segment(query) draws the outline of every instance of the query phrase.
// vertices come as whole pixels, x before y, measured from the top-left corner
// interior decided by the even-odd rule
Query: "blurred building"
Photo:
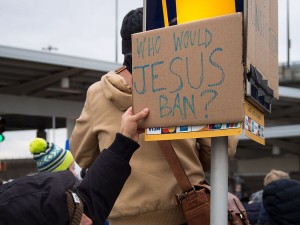
[[[67,56],[49,52],[43,52],[0,46],[0,116],[5,119],[5,131],[36,130],[38,136],[47,137],[46,129],[59,128],[67,128],[67,137],[70,137],[76,118],[80,115],[86,95],[87,88],[93,83],[97,81],[107,72],[119,68],[119,64],[110,62]],[[272,103],[272,114],[265,114],[265,127],[266,145],[262,146],[242,135],[238,147],[236,156],[229,164],[229,174],[232,181],[237,177],[243,178],[244,186],[249,192],[253,192],[261,188],[265,174],[274,168],[290,172],[292,176],[299,177],[300,157],[300,63],[292,63],[289,68],[285,65],[279,65],[280,100]],[[34,164],[31,158],[21,159],[16,156],[12,159],[2,155],[1,161],[7,163],[7,170],[0,172],[2,179],[13,178],[24,175],[31,171]]]

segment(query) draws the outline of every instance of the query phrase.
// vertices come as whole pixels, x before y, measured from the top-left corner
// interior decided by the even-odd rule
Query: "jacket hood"
[[[119,110],[123,111],[127,110],[131,105],[132,107],[132,92],[131,88],[126,82],[124,78],[119,75],[114,73],[115,72],[109,72],[108,74],[104,75],[101,79],[101,84],[102,82],[105,97],[111,101]]]

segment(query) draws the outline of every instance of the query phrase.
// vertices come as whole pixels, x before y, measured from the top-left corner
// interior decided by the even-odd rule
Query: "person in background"
[[[263,189],[260,190],[252,194],[248,203],[249,204],[245,204],[245,208],[247,212],[250,223],[253,224],[265,225],[269,224],[268,219],[269,221],[268,215],[263,204]],[[290,179],[290,178],[289,174],[285,172],[280,170],[275,170],[273,169],[265,176],[263,184],[264,188],[266,186],[270,183],[277,180],[284,179]]]
[[[139,148],[138,140],[140,131],[138,128],[138,122],[148,116],[149,112],[147,108],[134,115],[131,107],[123,114],[120,128],[116,134],[113,143],[98,156],[79,186],[74,188],[75,178],[72,173],[68,170],[53,172],[41,172],[35,175],[22,177],[0,186],[0,225],[15,225],[19,224],[26,225],[80,225],[103,225],[110,212],[113,205],[131,171],[129,163],[133,153]]]
[[[103,154],[103,150],[107,148],[114,140],[114,133],[120,128],[121,115],[128,107],[132,106],[132,90],[131,86],[132,60],[132,50],[131,35],[142,31],[143,17],[143,8],[138,8],[126,14],[123,20],[121,29],[122,45],[122,52],[124,56],[123,66],[102,76],[101,80],[91,85],[88,90],[86,100],[80,116],[77,120],[70,139],[70,149],[76,161],[81,168],[89,168],[99,154]],[[135,152],[130,163],[132,167],[132,172],[126,183],[109,216],[109,221],[110,225],[175,225],[184,224],[185,220],[181,208],[174,205],[174,196],[181,193],[180,188],[157,142],[154,141],[146,142],[142,136],[140,142],[140,151]],[[170,141],[186,172],[192,184],[205,180],[204,171],[210,169],[211,155],[211,138],[204,138],[202,139],[187,139]],[[238,136],[230,136],[228,142],[228,155],[230,159],[235,153],[238,140]],[[90,169],[86,172],[89,174]]]
[[[40,172],[48,171],[51,172],[68,170],[72,172],[75,177],[77,178],[75,186],[77,186],[78,185],[80,181],[78,179],[77,174],[75,170],[75,162],[73,157],[70,151],[62,148],[52,143],[46,142],[47,141],[41,138],[35,138],[30,144],[30,151],[33,156],[33,158],[36,162],[37,166],[37,170]],[[105,221],[104,225],[109,225],[108,221]]]
[[[246,210],[250,224],[253,225],[257,225],[260,212],[260,210],[262,202],[262,196],[263,190],[259,190],[251,195],[250,198],[249,202],[244,203],[244,206]]]
[[[300,225],[300,182],[296,180],[290,179],[280,179],[271,182],[263,188],[263,204],[268,216],[269,224],[272,225]]]
[[[265,176],[264,181],[264,187],[268,185],[270,183],[274,181],[280,180],[285,179],[283,180],[290,179],[290,178],[289,174],[285,172],[280,170],[275,170],[273,169]],[[259,213],[258,224],[261,225],[266,225],[270,224],[270,217],[266,211],[262,199]],[[263,193],[264,195],[264,192]]]
[[[34,140],[30,142],[29,150],[33,156],[33,159],[36,161],[37,167],[38,172],[50,171],[58,171],[69,170],[75,175],[73,176],[77,176],[77,175],[75,171],[75,162],[73,156],[70,151],[64,149],[60,147],[53,143],[48,142],[42,138],[35,138]]]

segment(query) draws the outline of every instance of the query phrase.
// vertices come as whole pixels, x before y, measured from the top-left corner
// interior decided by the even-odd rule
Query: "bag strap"
[[[183,193],[188,192],[194,189],[189,180],[180,161],[177,156],[175,151],[170,142],[171,141],[158,141],[158,143],[175,177],[179,185],[183,192]]]
[[[118,68],[114,71],[117,75],[118,74],[123,77],[128,85],[128,86],[132,87],[132,77],[131,73],[127,70],[126,66],[122,66]]]

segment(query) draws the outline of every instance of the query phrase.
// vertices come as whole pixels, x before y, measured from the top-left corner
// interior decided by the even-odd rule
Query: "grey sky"
[[[49,45],[58,48],[57,53],[92,58],[109,61],[115,61],[116,44],[115,9],[116,0],[21,0],[0,0],[0,45],[5,45],[31,49],[39,50]],[[291,61],[300,61],[300,41],[297,40],[300,35],[300,30],[296,24],[300,19],[299,8],[300,10],[300,0],[289,0],[290,4],[290,36],[292,44],[292,48],[290,52]],[[279,62],[286,62],[287,58],[286,5],[287,0],[278,0],[279,4]],[[122,19],[129,10],[143,5],[143,0],[118,0],[118,62],[122,61],[119,32]]]
[[[116,46],[115,48],[116,39],[115,6],[116,0],[0,0],[0,45],[17,47],[36,50],[42,50],[43,47],[50,45],[58,49],[53,51],[56,53],[83,57],[109,61],[115,61]],[[300,29],[297,25],[300,20],[300,0],[289,0],[290,4],[290,37],[292,45],[290,56],[291,61],[296,61],[300,62]],[[18,156],[30,157],[28,149],[28,144],[35,136],[35,132],[31,131],[23,133],[20,132],[13,135],[6,131],[6,141],[0,144],[0,160],[3,155],[5,150],[12,152],[13,148],[19,150]],[[279,62],[286,62],[287,58],[286,7],[287,0],[278,0],[279,4]],[[143,6],[143,0],[118,0],[118,61],[122,63],[121,44],[119,32],[124,15],[131,9]],[[57,131],[55,140],[57,144],[64,146],[66,138],[66,131]],[[50,132],[49,140],[53,141],[52,132]]]
[[[115,61],[116,26],[115,5],[116,1],[112,0],[21,0],[0,0],[0,45],[5,45],[31,49],[39,50],[50,45],[57,48],[56,53],[86,57],[110,61]],[[120,38],[119,32],[122,19],[127,12],[131,9],[142,6],[144,0],[118,0],[118,38]],[[122,56],[120,52],[119,58],[122,60]]]

